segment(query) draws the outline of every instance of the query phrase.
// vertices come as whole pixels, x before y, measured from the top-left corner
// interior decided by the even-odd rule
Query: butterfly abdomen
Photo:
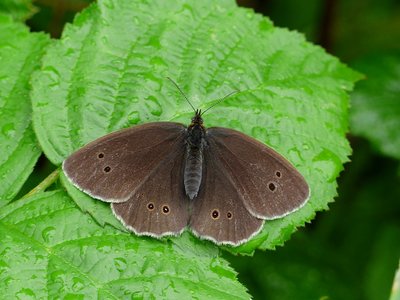
[[[184,184],[186,193],[191,200],[197,196],[201,183],[202,177],[203,153],[203,146],[197,147],[190,147],[188,144],[187,148],[185,165],[184,174]]]
[[[196,197],[198,193],[201,183],[202,178],[203,158],[203,150],[205,142],[204,139],[205,131],[201,124],[194,122],[188,129],[186,141],[186,153],[185,157],[184,180],[184,184],[186,193],[189,198],[192,199]]]

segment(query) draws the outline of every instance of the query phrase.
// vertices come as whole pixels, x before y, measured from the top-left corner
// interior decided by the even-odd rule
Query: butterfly
[[[74,186],[91,196],[105,202],[110,202],[113,213],[122,222],[124,226],[138,235],[146,235],[158,238],[169,235],[178,235],[188,227],[196,236],[216,243],[237,246],[246,242],[261,230],[264,221],[283,217],[301,208],[307,201],[310,195],[310,189],[305,179],[290,162],[271,148],[248,135],[232,129],[220,127],[206,128],[203,123],[204,112],[194,109],[195,113],[188,126],[173,122],[155,122],[138,125],[109,134],[90,143],[69,156],[63,163],[63,171]]]

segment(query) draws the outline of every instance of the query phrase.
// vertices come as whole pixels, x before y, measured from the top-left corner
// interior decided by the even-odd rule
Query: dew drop
[[[139,113],[140,112],[135,111],[131,111],[133,112],[130,112],[127,118],[130,125],[131,124],[136,124],[140,121],[141,117]]]
[[[28,288],[23,288],[17,292],[16,293],[15,295],[16,299],[35,299],[37,296],[33,290]]]
[[[256,107],[253,111],[254,114],[260,114],[261,113],[261,109],[257,108]]]
[[[48,227],[45,227],[47,228],[43,229],[41,234],[43,239],[46,243],[49,243],[55,234],[56,230],[56,228],[52,226]]]
[[[2,133],[9,138],[11,138],[15,136],[16,131],[13,123],[9,123],[5,125],[4,125],[2,129]]]
[[[128,263],[127,262],[124,258],[120,257],[118,257],[114,259],[114,264],[117,270],[120,272],[124,271],[127,267]]]
[[[85,288],[86,284],[83,279],[82,279],[78,277],[75,277],[72,279],[73,283],[71,287],[74,292],[77,293],[81,291]]]
[[[212,60],[215,59],[215,55],[214,52],[209,51],[209,52],[206,53],[206,57],[208,60]]]

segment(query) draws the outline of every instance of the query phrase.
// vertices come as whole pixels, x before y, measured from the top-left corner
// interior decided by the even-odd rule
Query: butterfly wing
[[[298,209],[304,205],[308,199],[310,194],[309,187],[302,175],[282,156],[262,143],[240,132],[231,129],[215,127],[207,130],[207,139],[210,151],[219,162],[226,175],[232,182],[240,197],[240,199],[250,213],[254,216],[264,219],[273,219],[282,217]]]
[[[137,126],[115,132],[98,139],[90,143],[74,153],[63,162],[63,170],[71,182],[79,189],[93,197],[106,202],[125,202],[148,180],[170,155],[181,155],[176,150],[184,147],[185,127],[181,124],[169,122],[155,122]]]
[[[246,241],[261,230],[263,222],[262,220],[253,216],[246,208],[239,192],[235,187],[235,183],[230,179],[230,175],[221,164],[218,158],[214,156],[214,152],[211,148],[207,148],[204,152],[204,158],[205,166],[203,169],[203,181],[200,187],[199,194],[193,201],[192,214],[190,220],[190,227],[193,233],[201,238],[210,240],[218,244],[238,245]]]
[[[156,168],[148,179],[136,189],[134,194],[124,203],[112,203],[112,209],[117,218],[129,229],[139,235],[149,235],[155,237],[160,237],[166,235],[176,235],[182,232],[187,225],[189,217],[188,204],[184,191],[183,177],[184,147],[177,148]]]

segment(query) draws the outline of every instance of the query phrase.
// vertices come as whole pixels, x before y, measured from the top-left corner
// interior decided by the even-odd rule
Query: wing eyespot
[[[227,217],[229,220],[233,218],[233,214],[229,211],[228,213],[227,211]]]
[[[268,185],[269,190],[272,192],[274,192],[275,191],[277,187],[275,183],[274,182],[270,182]]]
[[[170,213],[170,209],[168,205],[164,205],[162,208],[162,213],[166,215],[168,215]]]
[[[281,178],[282,175],[280,171],[276,171],[275,173],[276,177]]]
[[[154,210],[155,207],[153,203],[151,202],[147,204],[147,209],[150,211]]]
[[[111,171],[111,167],[107,166],[104,168],[104,172],[106,173],[109,173]]]
[[[219,219],[220,214],[218,209],[214,209],[213,211],[212,209],[211,215],[212,219],[216,220]]]
[[[98,153],[97,157],[100,159],[104,158],[104,153]]]

